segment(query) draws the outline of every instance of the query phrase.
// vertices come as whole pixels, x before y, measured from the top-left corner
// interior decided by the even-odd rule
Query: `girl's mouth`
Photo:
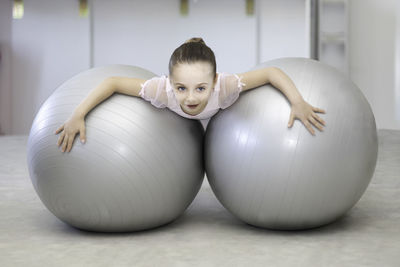
[[[197,107],[198,105],[199,104],[195,105],[186,105],[190,108],[193,109]]]

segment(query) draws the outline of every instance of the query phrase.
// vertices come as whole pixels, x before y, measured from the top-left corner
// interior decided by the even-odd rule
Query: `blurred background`
[[[335,67],[350,77],[360,88],[369,102],[375,115],[378,129],[400,129],[400,1],[392,0],[146,0],[0,0],[0,135],[28,135],[34,118],[41,105],[59,85],[80,72],[90,68],[111,64],[126,64],[142,67],[159,75],[168,74],[168,61],[174,49],[191,37],[202,37],[215,53],[217,61],[217,71],[222,72],[238,73],[247,71],[259,63],[281,57],[307,57],[319,60]]]

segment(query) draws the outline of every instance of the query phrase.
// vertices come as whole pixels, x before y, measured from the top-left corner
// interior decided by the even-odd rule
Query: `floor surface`
[[[181,266],[374,266],[400,266],[400,131],[386,130],[379,130],[379,154],[375,173],[369,186],[359,202],[340,220],[322,227],[304,231],[274,231],[253,227],[236,219],[215,198],[206,179],[198,195],[183,215],[170,224],[151,230],[133,233],[111,234],[88,232],[78,230],[65,224],[47,210],[38,197],[30,180],[26,163],[26,150],[27,136],[0,136],[0,266]]]

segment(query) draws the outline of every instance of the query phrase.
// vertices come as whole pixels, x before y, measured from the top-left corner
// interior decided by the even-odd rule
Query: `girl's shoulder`
[[[239,75],[234,73],[222,72],[221,74],[220,72],[218,78],[220,82],[220,87],[221,91],[231,91],[236,89],[240,89],[241,90],[243,85],[244,85],[241,80],[243,78],[239,77]]]
[[[149,79],[144,83],[140,92],[140,96],[147,101],[151,102],[153,105],[159,108],[166,107],[168,103],[168,99],[166,91],[167,79],[165,75],[161,75],[163,76],[156,76]]]
[[[143,85],[143,87],[146,87],[146,90],[152,91],[156,91],[158,89],[163,88],[165,89],[167,78],[165,75],[160,75],[162,76],[155,76],[147,80],[146,81]]]

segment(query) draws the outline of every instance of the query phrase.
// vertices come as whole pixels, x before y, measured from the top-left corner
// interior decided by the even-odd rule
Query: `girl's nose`
[[[196,100],[196,99],[193,92],[189,91],[189,93],[186,100],[187,100],[187,102],[193,101]]]

